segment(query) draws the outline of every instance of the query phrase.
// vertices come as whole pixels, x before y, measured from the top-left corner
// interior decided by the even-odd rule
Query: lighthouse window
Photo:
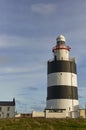
[[[7,111],[10,111],[10,107],[7,107]]]
[[[2,111],[2,107],[0,107],[0,111]]]
[[[51,112],[56,112],[61,113],[65,111],[65,109],[52,109],[48,111]]]
[[[60,113],[64,111],[61,109],[60,110],[56,111]]]
[[[9,117],[9,113],[7,113],[7,117]]]

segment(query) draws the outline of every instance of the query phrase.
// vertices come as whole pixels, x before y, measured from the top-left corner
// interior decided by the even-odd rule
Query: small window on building
[[[7,111],[10,111],[10,107],[7,107]]]
[[[51,112],[56,112],[61,113],[65,111],[65,109],[52,109],[48,111]]]
[[[2,111],[2,107],[0,107],[0,111]]]
[[[7,117],[9,117],[9,113],[7,113]]]

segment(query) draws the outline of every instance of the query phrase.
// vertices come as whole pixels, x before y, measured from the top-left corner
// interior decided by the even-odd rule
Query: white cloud
[[[51,37],[46,36],[48,37],[39,37],[41,38],[37,37],[35,38],[31,37],[33,38],[29,37],[14,36],[4,35],[0,35],[0,48],[16,47],[18,47],[28,48],[28,51],[32,49],[32,50],[36,50],[36,51],[40,50],[44,50],[45,52],[45,48],[47,51],[50,46],[50,42],[52,44],[51,40],[52,42],[52,39],[55,39]]]
[[[35,64],[34,62],[34,65],[27,67],[15,67],[17,68],[13,67],[0,67],[0,73],[4,73],[5,75],[5,73],[10,74],[23,73],[31,73],[36,72],[34,73],[39,72],[40,72],[40,70],[44,68],[44,63],[43,65]],[[35,66],[35,67],[34,68],[34,66]]]
[[[49,15],[55,12],[56,10],[56,6],[53,4],[48,3],[50,4],[37,3],[39,4],[34,4],[31,6],[31,10],[36,13],[44,15],[50,14]]]
[[[20,42],[18,42],[19,40],[19,38],[11,36],[5,35],[0,35],[0,47],[6,48],[4,47],[11,47],[9,46],[13,47],[11,46],[16,46],[20,45]]]
[[[28,43],[33,42],[33,40],[31,41],[31,39],[24,37],[26,38],[17,36],[5,35],[0,35],[0,48],[3,47],[1,48],[12,47],[18,46],[16,47],[20,46],[24,46],[30,44]]]

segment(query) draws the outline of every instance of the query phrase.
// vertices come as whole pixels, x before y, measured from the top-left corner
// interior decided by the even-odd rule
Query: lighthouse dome
[[[59,35],[56,40],[58,41],[56,42],[65,42],[66,40],[64,36],[63,35]]]

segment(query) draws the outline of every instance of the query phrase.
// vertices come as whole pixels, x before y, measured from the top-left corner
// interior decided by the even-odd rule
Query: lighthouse
[[[71,49],[70,47],[66,45],[66,40],[64,36],[63,35],[59,35],[56,39],[56,46],[52,48],[53,55],[54,57],[53,59],[48,61],[47,64],[47,92],[46,107],[46,111],[48,111],[47,115],[49,115],[51,113],[50,117],[55,117],[51,115],[57,114],[57,119],[58,117],[58,113],[60,114],[60,118],[62,114],[66,116],[64,117],[71,117],[75,118],[78,117],[78,111],[79,107],[78,94],[77,77],[77,73],[76,66],[75,58],[70,58],[69,54]]]

